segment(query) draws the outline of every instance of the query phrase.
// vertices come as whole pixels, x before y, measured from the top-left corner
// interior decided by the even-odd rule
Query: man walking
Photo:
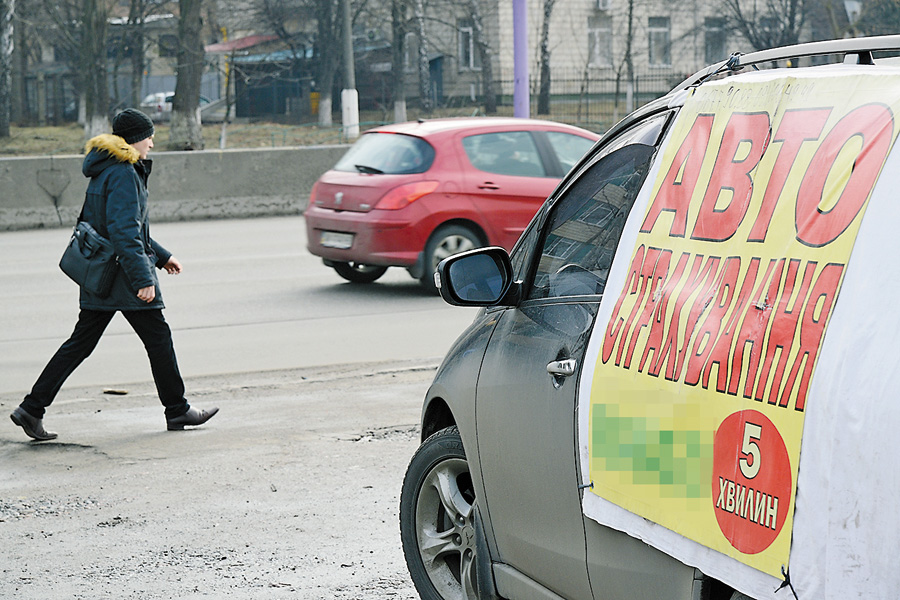
[[[83,172],[90,180],[81,217],[114,245],[118,266],[111,293],[103,298],[81,287],[79,317],[72,334],[51,359],[24,400],[9,417],[33,439],[43,441],[55,439],[58,434],[44,430],[42,421],[45,413],[68,377],[93,351],[115,313],[121,312],[142,341],[147,352],[159,397],[164,407],[167,430],[178,430],[203,424],[217,413],[219,409],[199,410],[190,406],[184,396],[184,384],[178,368],[170,329],[162,314],[163,305],[156,269],[165,269],[168,274],[179,274],[183,267],[174,256],[150,237],[147,182],[153,164],[147,157],[153,146],[154,124],[143,112],[128,108],[113,118],[113,133],[100,135],[87,141]]]

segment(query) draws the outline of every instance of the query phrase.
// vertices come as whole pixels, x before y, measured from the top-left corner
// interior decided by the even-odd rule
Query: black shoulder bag
[[[82,219],[83,209],[59,264],[61,270],[81,287],[93,294],[103,298],[110,295],[118,264],[112,243],[107,239],[101,236],[90,224]]]

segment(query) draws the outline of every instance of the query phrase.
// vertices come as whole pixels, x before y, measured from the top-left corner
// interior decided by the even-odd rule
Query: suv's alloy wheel
[[[400,506],[401,539],[410,575],[421,597],[426,600],[477,599],[476,546],[475,496],[467,460],[457,428],[451,427],[435,433],[423,443],[412,458],[403,483]]]

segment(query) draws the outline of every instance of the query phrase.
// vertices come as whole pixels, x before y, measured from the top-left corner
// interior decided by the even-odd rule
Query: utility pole
[[[359,122],[358,93],[356,89],[352,31],[352,19],[350,9],[350,0],[342,0],[342,4],[344,23],[344,62],[345,84],[341,94],[342,116],[342,122],[345,136],[349,140],[355,140],[359,135]]]
[[[526,0],[512,0],[513,20],[514,77],[514,117],[523,118],[528,118],[530,114],[528,49],[528,34],[527,7]]]

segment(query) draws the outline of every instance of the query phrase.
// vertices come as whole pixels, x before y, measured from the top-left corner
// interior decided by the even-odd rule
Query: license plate
[[[351,248],[353,240],[353,234],[340,232],[322,231],[320,239],[320,245],[324,247],[340,249],[347,249]]]

